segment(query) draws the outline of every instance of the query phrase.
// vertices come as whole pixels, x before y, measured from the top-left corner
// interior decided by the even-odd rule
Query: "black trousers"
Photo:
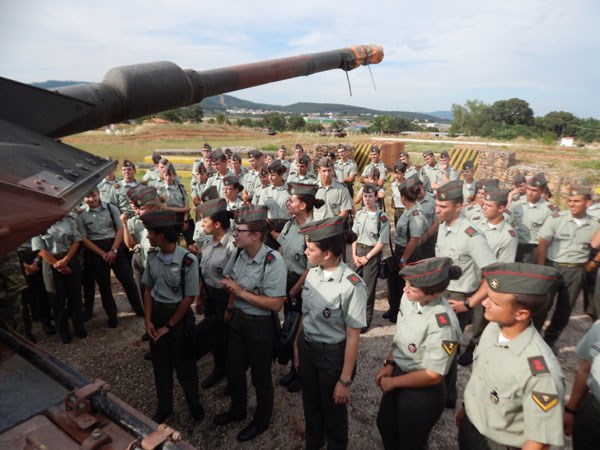
[[[256,392],[256,408],[254,420],[259,425],[268,426],[272,417],[274,398],[274,389],[272,379],[271,367],[273,360],[273,351],[275,335],[274,323],[271,315],[263,316],[254,316],[246,314],[236,309],[231,323],[227,353],[227,378],[231,392],[231,404],[230,413],[240,416],[247,414],[247,395],[246,372],[249,366],[251,371],[251,380]]]
[[[140,299],[143,299],[143,295],[145,290],[145,288],[142,282],[143,273],[145,268],[143,266],[141,253],[140,251],[132,253],[131,265],[133,277],[137,287],[140,295]],[[141,303],[143,309],[143,300]]]
[[[593,450],[597,449],[600,441],[600,401],[596,399],[590,391],[584,400],[575,419],[573,434],[573,450]]]
[[[390,309],[394,314],[398,313],[405,283],[404,278],[399,275],[398,270],[394,270],[389,276],[387,280],[388,288],[388,300]],[[423,257],[421,247],[417,247],[407,262],[411,263],[419,260]],[[394,249],[393,254],[397,264],[399,264],[405,249],[405,247],[396,246]]]
[[[377,420],[377,425],[383,441],[384,449],[389,450],[406,449],[410,450],[427,449],[429,434],[443,412],[446,400],[446,385],[442,382],[436,385],[425,388],[403,389],[396,389],[382,395]],[[405,374],[396,366],[394,366],[393,376]]]
[[[530,263],[535,264],[535,256],[537,248],[537,244],[530,244],[518,243],[517,250],[515,258],[515,262],[519,262]]]
[[[157,398],[157,408],[159,414],[168,415],[173,411],[173,371],[174,369],[190,409],[196,410],[200,404],[198,390],[198,376],[196,362],[186,346],[186,331],[194,325],[194,316],[192,311],[188,310],[183,318],[167,333],[156,342],[150,340],[150,346]],[[155,328],[163,327],[172,316],[179,304],[166,305],[153,301],[152,306],[151,321]]]
[[[445,382],[447,394],[447,399],[450,401],[456,401],[458,395],[456,386],[458,369],[457,366],[457,358],[454,357],[448,372],[445,377]],[[474,312],[470,309],[469,311],[458,313],[457,316],[461,330],[463,332],[465,328],[471,320]],[[444,294],[445,299],[460,300],[464,300],[472,295],[472,293],[461,293],[447,290]]]
[[[110,266],[104,261],[102,257],[93,252],[86,249],[86,264],[92,271],[95,280],[98,285],[101,297],[103,307],[109,318],[116,317],[117,311],[117,307],[112,292],[111,286],[110,271],[112,270],[121,284],[131,306],[135,313],[139,315],[143,314],[139,290],[135,283],[130,263],[125,254],[124,248],[122,245],[118,250],[114,263]],[[92,242],[105,252],[110,251],[113,242],[110,238],[106,240],[94,241]],[[93,309],[93,304],[86,303],[85,307],[85,311],[91,313]]]
[[[51,319],[51,312],[49,298],[44,284],[43,275],[43,270],[39,262],[38,266],[40,270],[29,276],[23,272],[27,286],[22,292],[23,319],[26,332],[31,332],[32,326],[32,321],[38,320],[42,323],[48,323]],[[23,270],[23,264],[32,264],[38,253],[37,251],[20,251],[18,253],[19,261]]]
[[[342,371],[344,362],[345,342],[338,344],[336,348],[324,349],[306,341],[303,332],[298,337],[298,342],[300,377],[305,423],[305,449],[321,449],[325,437],[328,450],[348,448],[348,415],[346,405],[335,405],[333,398],[333,393]]]
[[[81,274],[78,257],[74,256],[70,261],[68,266],[71,270],[70,275],[65,275],[59,272],[44,260],[42,267],[44,281],[54,316],[55,323],[61,336],[66,337],[70,336],[70,329],[68,319],[71,318],[75,331],[84,331],[81,289]]]
[[[367,294],[368,292],[367,303],[366,318],[367,326],[369,326],[372,320],[376,293],[376,288],[378,279],[379,267],[381,259],[381,251],[374,258],[370,259],[366,265],[360,267],[356,272],[363,280],[367,287]],[[357,256],[365,256],[375,247],[361,244],[357,244]]]
[[[512,447],[498,443],[487,438],[479,432],[469,419],[466,413],[459,428],[459,450],[519,450],[515,447]]]
[[[207,296],[203,302],[203,311],[205,318],[209,320],[211,324],[211,332],[209,336],[210,342],[210,346],[214,362],[214,372],[226,373],[227,351],[227,346],[229,334],[229,326],[224,323],[224,316],[227,306],[229,295],[224,289],[217,289],[206,286]]]

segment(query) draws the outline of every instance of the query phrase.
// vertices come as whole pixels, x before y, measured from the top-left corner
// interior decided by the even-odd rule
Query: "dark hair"
[[[261,233],[263,242],[265,242],[268,233],[274,229],[272,223],[268,220],[258,220],[260,221],[251,222],[247,224],[249,230],[253,232],[257,232]]]
[[[314,208],[321,208],[326,202],[322,199],[317,199],[314,195],[306,194],[295,194],[299,201],[303,202],[306,206],[306,210],[310,213]]]
[[[341,233],[322,240],[314,242],[315,244],[322,252],[329,251],[335,256],[338,257],[342,255],[346,248],[346,245],[351,244],[356,241],[358,237],[355,233],[350,230],[345,230]]]
[[[445,280],[437,284],[432,286],[424,287],[420,288],[424,294],[429,295],[433,295],[438,294],[444,292],[447,288],[451,280],[456,280],[460,278],[462,274],[462,269],[458,266],[453,265],[449,268],[448,273],[448,278]]]
[[[182,224],[178,223],[178,224],[171,226],[154,228],[153,231],[157,234],[163,234],[166,240],[170,243],[176,243],[179,241]]]
[[[156,153],[153,153],[152,158],[152,160],[154,164],[158,164],[162,158],[160,154]]]
[[[421,187],[417,185],[413,185],[415,186],[408,187],[404,187],[399,191],[401,196],[404,196],[408,201],[412,202],[416,202],[421,191]]]
[[[214,222],[218,222],[222,225],[220,227],[226,231],[230,228],[231,224],[231,220],[233,217],[233,211],[218,211],[208,217]]]
[[[532,316],[546,308],[550,300],[549,292],[542,294],[537,295],[531,294],[514,294],[514,300],[515,304],[524,309],[529,310]]]

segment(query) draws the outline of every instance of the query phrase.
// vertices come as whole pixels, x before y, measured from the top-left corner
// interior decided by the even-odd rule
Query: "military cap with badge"
[[[463,184],[464,184],[462,180],[453,180],[441,186],[437,190],[437,200],[443,201],[456,200],[463,200]]]

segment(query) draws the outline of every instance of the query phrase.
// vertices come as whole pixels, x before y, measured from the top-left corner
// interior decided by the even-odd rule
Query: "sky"
[[[600,3],[596,0],[456,0],[452,1],[434,0],[420,2],[401,0],[304,0],[300,1],[244,0],[207,1],[203,0],[129,0],[93,2],[77,0],[6,0],[0,6],[0,76],[27,83],[56,80],[100,81],[111,67],[162,60],[170,61],[185,69],[205,70],[258,61],[336,49],[359,44],[377,44],[384,48],[385,57],[382,62],[369,68],[363,66],[348,73],[352,90],[351,97],[344,72],[336,70],[234,92],[237,97],[256,102],[284,105],[300,102],[338,103],[390,111],[432,112],[451,109],[452,104],[463,104],[468,100],[480,100],[488,104],[516,97],[528,101],[537,117],[552,111],[568,111],[581,118],[600,117],[600,26]]]

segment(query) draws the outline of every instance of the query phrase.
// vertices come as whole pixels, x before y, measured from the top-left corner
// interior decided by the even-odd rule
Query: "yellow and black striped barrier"
[[[479,150],[475,148],[453,148],[449,150],[450,162],[451,167],[460,172],[462,169],[463,164],[467,161],[473,161],[476,171],[478,164],[479,154]]]
[[[367,143],[362,144],[356,144],[354,147],[354,161],[356,162],[359,176],[363,172],[364,168],[370,163],[370,153],[372,145]]]

